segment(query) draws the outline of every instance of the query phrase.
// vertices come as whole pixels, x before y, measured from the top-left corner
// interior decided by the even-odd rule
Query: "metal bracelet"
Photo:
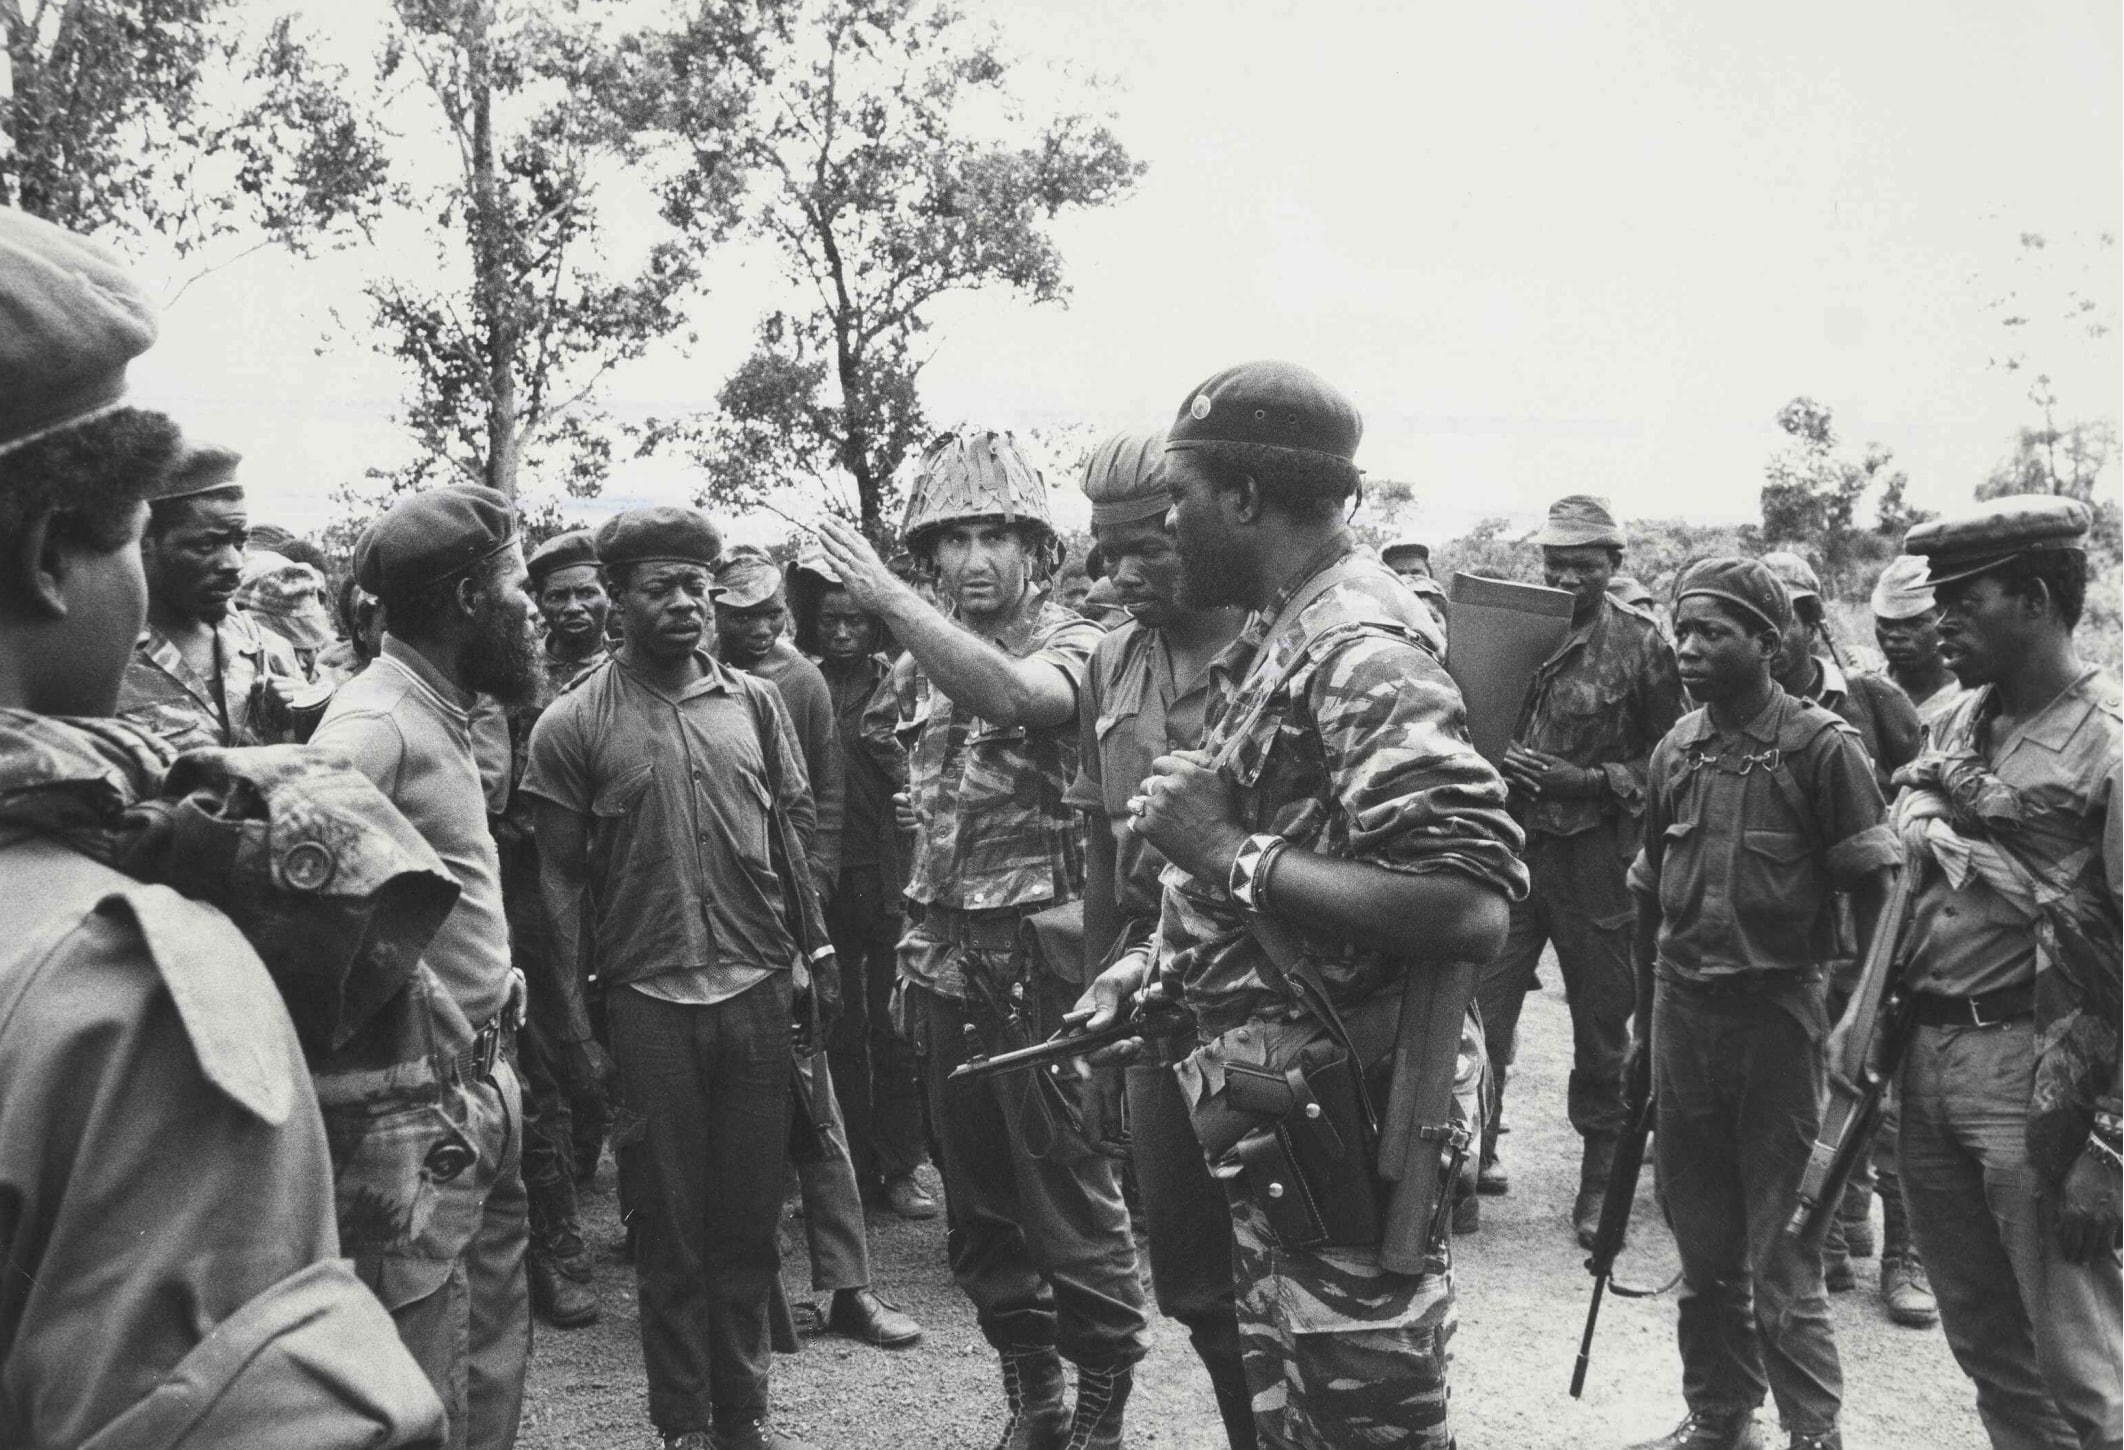
[[[2087,1140],[2087,1149],[2095,1155],[2097,1159],[2105,1161],[2113,1168],[2124,1171],[2124,1155],[2117,1146],[2105,1141],[2097,1134],[2090,1134]]]

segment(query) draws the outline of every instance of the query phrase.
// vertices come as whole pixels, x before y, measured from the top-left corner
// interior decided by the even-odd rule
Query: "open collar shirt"
[[[301,680],[305,676],[288,643],[264,629],[244,611],[232,608],[213,629],[218,682],[192,669],[175,643],[151,626],[143,629],[125,670],[116,714],[161,738],[176,751],[273,743],[274,737],[253,722],[254,689],[260,679],[271,674]]]

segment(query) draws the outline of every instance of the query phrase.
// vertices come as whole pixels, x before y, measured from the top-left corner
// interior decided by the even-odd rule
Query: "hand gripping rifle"
[[[1663,1291],[1635,1289],[1613,1280],[1614,1263],[1624,1243],[1639,1184],[1646,1147],[1653,1129],[1654,1107],[1649,1036],[1631,1064],[1631,1075],[1625,1087],[1625,1121],[1606,1184],[1593,1245],[1586,1266],[1594,1279],[1594,1287],[1570,1384],[1571,1397],[1582,1396],[1598,1319],[1606,1291],[1612,1285],[1619,1297],[1646,1298]]]
[[[1828,1097],[1817,1136],[1803,1174],[1786,1232],[1802,1239],[1820,1233],[1828,1215],[1836,1211],[1846,1185],[1878,1126],[1883,1091],[1908,1044],[1911,1025],[1909,997],[1898,980],[1898,952],[1915,887],[1916,869],[1907,865],[1895,877],[1865,957],[1860,980],[1847,1014],[1840,1052],[1831,1060]]]
[[[950,1072],[949,1080],[980,1081],[1010,1073],[1043,1068],[1053,1072],[1064,1062],[1088,1055],[1108,1045],[1136,1037],[1167,1037],[1193,1033],[1195,1025],[1193,1014],[1181,1006],[1159,1000],[1145,1001],[1130,1016],[1118,1016],[1105,1027],[1089,1032],[1082,1026],[1094,1014],[1089,1008],[1064,1015],[1060,1029],[1051,1037],[1028,1047],[989,1055],[976,1054]]]

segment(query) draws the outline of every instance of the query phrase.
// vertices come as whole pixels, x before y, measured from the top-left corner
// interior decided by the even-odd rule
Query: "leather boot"
[[[1509,1191],[1509,1175],[1499,1156],[1497,1140],[1498,1129],[1494,1128],[1483,1134],[1476,1181],[1477,1192],[1486,1195],[1503,1195]]]
[[[1692,1412],[1671,1433],[1633,1446],[1629,1450],[1762,1450],[1762,1444],[1752,1410]]]
[[[525,1262],[530,1301],[535,1314],[556,1328],[571,1329],[594,1325],[600,1317],[599,1306],[586,1271],[578,1277],[546,1250],[535,1247],[526,1252]]]
[[[1871,1216],[1872,1188],[1847,1187],[1837,1213],[1842,1227],[1845,1247],[1849,1257],[1854,1260],[1872,1258],[1876,1251],[1876,1241]]]
[[[1573,1207],[1572,1218],[1577,1240],[1582,1248],[1591,1249],[1597,1234],[1605,1190],[1614,1165],[1619,1135],[1611,1133],[1595,1133],[1584,1137],[1579,1188]]]
[[[1065,1450],[1121,1450],[1124,1409],[1132,1388],[1132,1369],[1127,1366],[1103,1369],[1079,1366],[1076,1399]]]
[[[1062,1362],[1053,1346],[1008,1349],[999,1353],[1008,1415],[998,1450],[1063,1450],[1070,1432],[1071,1415],[1064,1401],[1064,1376]]]
[[[1907,1217],[1899,1193],[1882,1193],[1884,1216],[1880,1294],[1891,1321],[1906,1327],[1925,1328],[1938,1323],[1937,1305],[1926,1270],[1910,1237]]]
[[[1845,1238],[1845,1225],[1839,1217],[1831,1215],[1822,1244],[1823,1277],[1825,1288],[1832,1292],[1846,1292],[1854,1287],[1856,1280]]]

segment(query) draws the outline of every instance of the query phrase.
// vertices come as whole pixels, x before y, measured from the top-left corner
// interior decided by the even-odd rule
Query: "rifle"
[[[1909,1000],[1898,980],[1898,950],[1915,889],[1916,870],[1907,866],[1896,875],[1865,957],[1859,984],[1846,1015],[1849,1023],[1840,1054],[1832,1063],[1828,1096],[1817,1137],[1803,1173],[1786,1232],[1800,1238],[1818,1233],[1840,1203],[1845,1186],[1878,1127],[1883,1090],[1907,1046],[1911,1021]]]
[[[1146,1002],[1128,1017],[1118,1016],[1104,1028],[1088,1031],[1082,1026],[1094,1013],[1088,1008],[1066,1014],[1059,1029],[1051,1038],[1024,1048],[989,1055],[977,1053],[949,1073],[949,1081],[982,1081],[1009,1073],[1044,1068],[1051,1070],[1063,1062],[1089,1054],[1113,1043],[1137,1037],[1167,1037],[1194,1032],[1195,1018],[1185,1007],[1163,1002]]]
[[[1646,1298],[1663,1291],[1633,1289],[1613,1280],[1614,1263],[1623,1245],[1641,1174],[1646,1145],[1653,1130],[1655,1104],[1652,1091],[1650,1039],[1635,1059],[1625,1091],[1626,1118],[1605,1189],[1595,1239],[1586,1266],[1594,1278],[1594,1288],[1570,1384],[1571,1397],[1581,1397],[1589,1364],[1590,1353],[1604,1296],[1611,1283],[1619,1297]]]

